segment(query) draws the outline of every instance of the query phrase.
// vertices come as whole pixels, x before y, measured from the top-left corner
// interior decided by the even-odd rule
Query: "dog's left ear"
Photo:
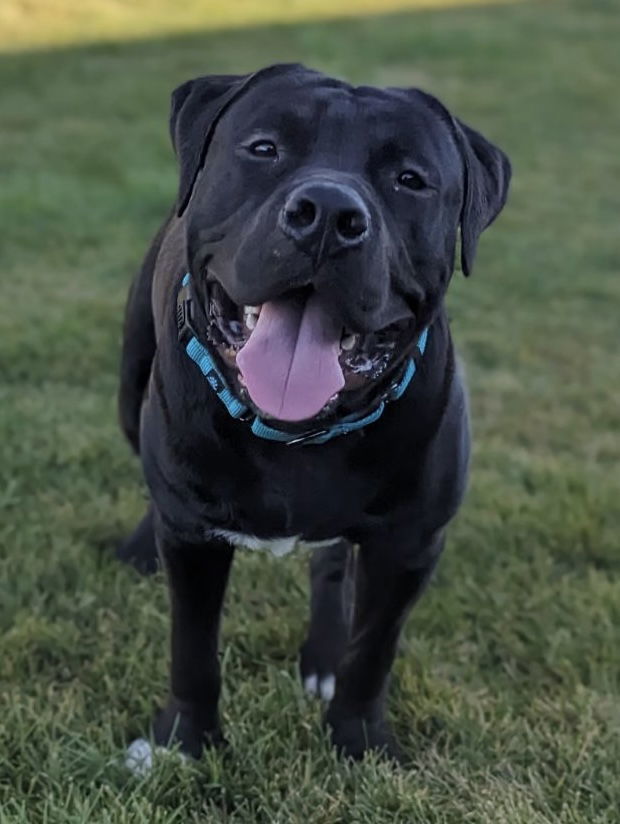
[[[461,215],[461,265],[463,273],[468,276],[472,270],[478,239],[483,230],[489,226],[502,209],[506,201],[511,174],[511,165],[506,155],[498,148],[480,134],[457,119],[452,118],[464,165],[464,198]]]

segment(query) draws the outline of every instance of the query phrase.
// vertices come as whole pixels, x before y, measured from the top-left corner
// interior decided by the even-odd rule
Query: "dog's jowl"
[[[151,500],[146,516],[118,553],[145,571],[163,563],[170,588],[172,655],[169,703],[153,722],[156,743],[178,740],[183,751],[198,757],[203,746],[223,741],[218,711],[219,692],[218,635],[221,609],[236,545],[256,547],[272,542],[281,555],[301,541],[314,544],[310,564],[311,599],[309,629],[299,657],[303,684],[327,701],[325,720],[334,745],[344,754],[358,758],[369,748],[397,753],[384,713],[388,678],[404,619],[431,576],[443,546],[446,526],[457,510],[465,489],[469,449],[466,391],[456,363],[444,302],[458,248],[463,274],[470,274],[479,236],[505,203],[511,167],[500,150],[453,116],[434,98],[420,90],[356,87],[297,65],[278,65],[247,76],[207,76],[188,81],[173,93],[169,127],[180,170],[177,200],[155,238],[131,287],[125,318],[119,413],[125,434],[141,459]]]

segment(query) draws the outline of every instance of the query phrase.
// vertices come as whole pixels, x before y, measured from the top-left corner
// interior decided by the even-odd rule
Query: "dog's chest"
[[[300,535],[281,538],[262,538],[255,536],[222,529],[215,529],[211,534],[224,539],[233,545],[245,549],[271,552],[276,557],[282,557],[298,549],[308,549],[312,550],[332,545],[338,541],[338,537],[317,541],[304,541]]]

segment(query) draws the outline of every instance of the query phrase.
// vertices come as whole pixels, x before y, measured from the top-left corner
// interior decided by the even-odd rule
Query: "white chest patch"
[[[309,542],[305,541],[299,536],[268,539],[227,530],[215,529],[211,534],[225,539],[232,545],[252,550],[259,550],[271,552],[276,557],[282,557],[296,550],[302,548],[311,550],[329,546],[337,542],[338,538]]]

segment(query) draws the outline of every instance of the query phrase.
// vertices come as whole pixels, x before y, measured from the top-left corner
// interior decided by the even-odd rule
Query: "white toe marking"
[[[304,679],[304,689],[308,694],[312,695],[316,695],[318,690],[318,678],[316,674],[312,674]]]
[[[319,692],[322,699],[326,701],[331,701],[335,692],[335,676],[331,674],[321,679],[319,687]]]
[[[153,751],[149,742],[145,739],[140,738],[133,741],[130,745],[127,750],[125,762],[125,767],[138,777],[143,777],[148,774],[152,768],[153,760]]]
[[[125,761],[125,767],[138,777],[146,777],[153,767],[153,762],[155,757],[169,756],[177,756],[182,763],[187,763],[189,759],[187,755],[179,751],[172,751],[167,748],[158,745],[154,750],[149,741],[141,738],[133,741],[127,749]]]

